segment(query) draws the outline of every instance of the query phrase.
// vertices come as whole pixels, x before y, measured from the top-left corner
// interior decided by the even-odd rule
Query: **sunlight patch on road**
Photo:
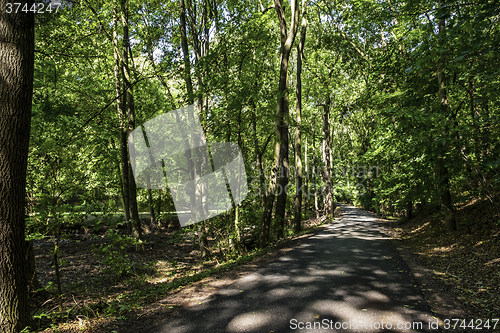
[[[283,288],[277,288],[270,290],[267,294],[267,298],[274,299],[278,299],[291,295],[291,294],[293,291],[294,290]]]
[[[298,276],[296,277],[292,277],[292,282],[295,283],[311,283],[316,281],[317,279],[317,277],[313,276]]]
[[[328,300],[320,300],[313,303],[310,308],[323,317],[324,316],[338,318],[337,320],[341,322],[354,323],[358,324],[357,329],[350,330],[350,332],[361,332],[365,333],[380,332],[381,330],[374,327],[366,326],[364,325],[368,323],[386,323],[390,322],[394,329],[398,323],[406,323],[408,320],[401,314],[395,311],[387,311],[372,309],[359,309],[353,304],[349,304],[349,302]],[[396,331],[399,332],[412,332],[412,329],[407,330],[403,328]],[[371,296],[377,299],[381,296],[373,294]]]
[[[260,310],[259,312],[245,313],[237,316],[233,318],[227,327],[227,332],[235,332],[256,331],[274,321],[273,317],[273,313],[268,311],[264,312]],[[286,308],[282,310],[286,312]],[[276,312],[279,313],[279,311]]]
[[[379,275],[387,275],[388,273],[384,271],[383,271],[380,269],[376,269],[372,271],[374,272],[372,273]]]

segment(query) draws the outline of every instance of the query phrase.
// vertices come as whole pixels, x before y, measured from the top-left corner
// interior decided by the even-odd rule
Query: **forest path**
[[[264,333],[305,332],[439,332],[429,307],[408,267],[392,244],[390,239],[381,232],[374,215],[352,206],[341,205],[346,214],[341,219],[331,222],[325,229],[274,261],[217,292],[200,304],[181,311],[162,322],[148,328],[147,332],[176,333],[255,332]]]

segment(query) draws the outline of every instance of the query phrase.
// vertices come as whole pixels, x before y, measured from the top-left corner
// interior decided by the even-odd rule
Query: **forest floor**
[[[108,259],[114,257],[110,264],[105,264],[106,257],[101,256],[96,249],[108,246],[112,243],[106,233],[85,231],[70,235],[59,243],[59,259],[63,263],[60,269],[62,292],[62,312],[58,312],[58,303],[56,292],[54,262],[52,253],[54,245],[53,240],[35,241],[34,248],[39,283],[46,288],[33,296],[31,302],[37,328],[34,332],[111,332],[131,318],[137,318],[156,309],[155,301],[168,295],[169,301],[161,305],[168,312],[174,312],[181,308],[188,307],[199,302],[216,289],[232,283],[242,276],[271,261],[308,237],[322,229],[325,218],[304,220],[304,232],[296,236],[286,238],[271,248],[264,250],[244,249],[244,255],[227,257],[220,251],[214,252],[209,260],[201,260],[199,248],[196,244],[196,232],[168,227],[161,228],[154,233],[143,234],[144,250],[137,251],[132,247],[125,247],[117,252],[108,251]],[[113,266],[115,271],[108,272]],[[117,274],[121,270],[124,274]]]
[[[493,204],[487,200],[477,200],[458,205],[456,215],[458,227],[457,231],[450,233],[446,231],[443,214],[439,211],[432,214],[423,214],[407,221],[401,220],[383,220],[386,232],[396,240],[396,245],[414,273],[424,286],[423,291],[433,310],[437,312],[441,319],[450,318],[468,319],[467,326],[471,319],[477,320],[500,319],[500,215]]]

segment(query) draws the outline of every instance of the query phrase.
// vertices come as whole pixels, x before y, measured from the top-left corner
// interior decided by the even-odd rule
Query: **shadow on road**
[[[359,209],[342,205],[347,214],[340,220],[332,222],[325,231],[318,234],[278,259],[213,295],[201,304],[182,311],[153,328],[148,328],[147,332],[189,333],[210,332],[411,332],[438,332],[436,325],[429,308],[406,265],[388,239],[380,232],[374,217]]]

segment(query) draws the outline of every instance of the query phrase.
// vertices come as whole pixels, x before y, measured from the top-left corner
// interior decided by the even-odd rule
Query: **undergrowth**
[[[498,318],[500,314],[500,305],[498,301],[500,297],[500,217],[497,209],[487,200],[476,200],[459,206],[456,213],[458,230],[452,233],[446,231],[443,214],[435,213],[429,216],[419,216],[406,222],[397,229],[406,246],[410,248],[433,273],[435,278],[439,279],[446,283],[459,301],[467,308],[473,318]]]
[[[66,301],[62,312],[44,305],[34,311],[33,318],[33,324],[34,330],[24,329],[25,333],[51,328],[55,331],[64,323],[74,325],[79,322],[98,321],[103,318],[126,319],[130,313],[156,301],[164,297],[172,291],[214,275],[218,275],[236,268],[276,249],[291,239],[310,232],[324,223],[320,223],[296,233],[292,233],[272,246],[262,249],[255,249],[243,254],[234,254],[221,261],[215,260],[215,265],[213,259],[203,262],[199,260],[191,265],[182,265],[176,260],[170,261],[167,273],[155,269],[156,262],[142,260],[141,264],[133,259],[129,255],[137,245],[148,245],[129,236],[121,235],[116,231],[108,230],[106,244],[92,245],[92,252],[98,255],[103,266],[102,272],[105,276],[94,277],[93,281],[81,281],[69,287],[71,295],[63,295]],[[185,231],[182,230],[172,234],[167,243],[173,246],[183,246]],[[88,292],[89,282],[97,289],[101,283],[106,292]],[[46,298],[53,297],[47,287],[43,292]],[[103,283],[107,277],[108,284]],[[167,282],[160,282],[163,278]]]

